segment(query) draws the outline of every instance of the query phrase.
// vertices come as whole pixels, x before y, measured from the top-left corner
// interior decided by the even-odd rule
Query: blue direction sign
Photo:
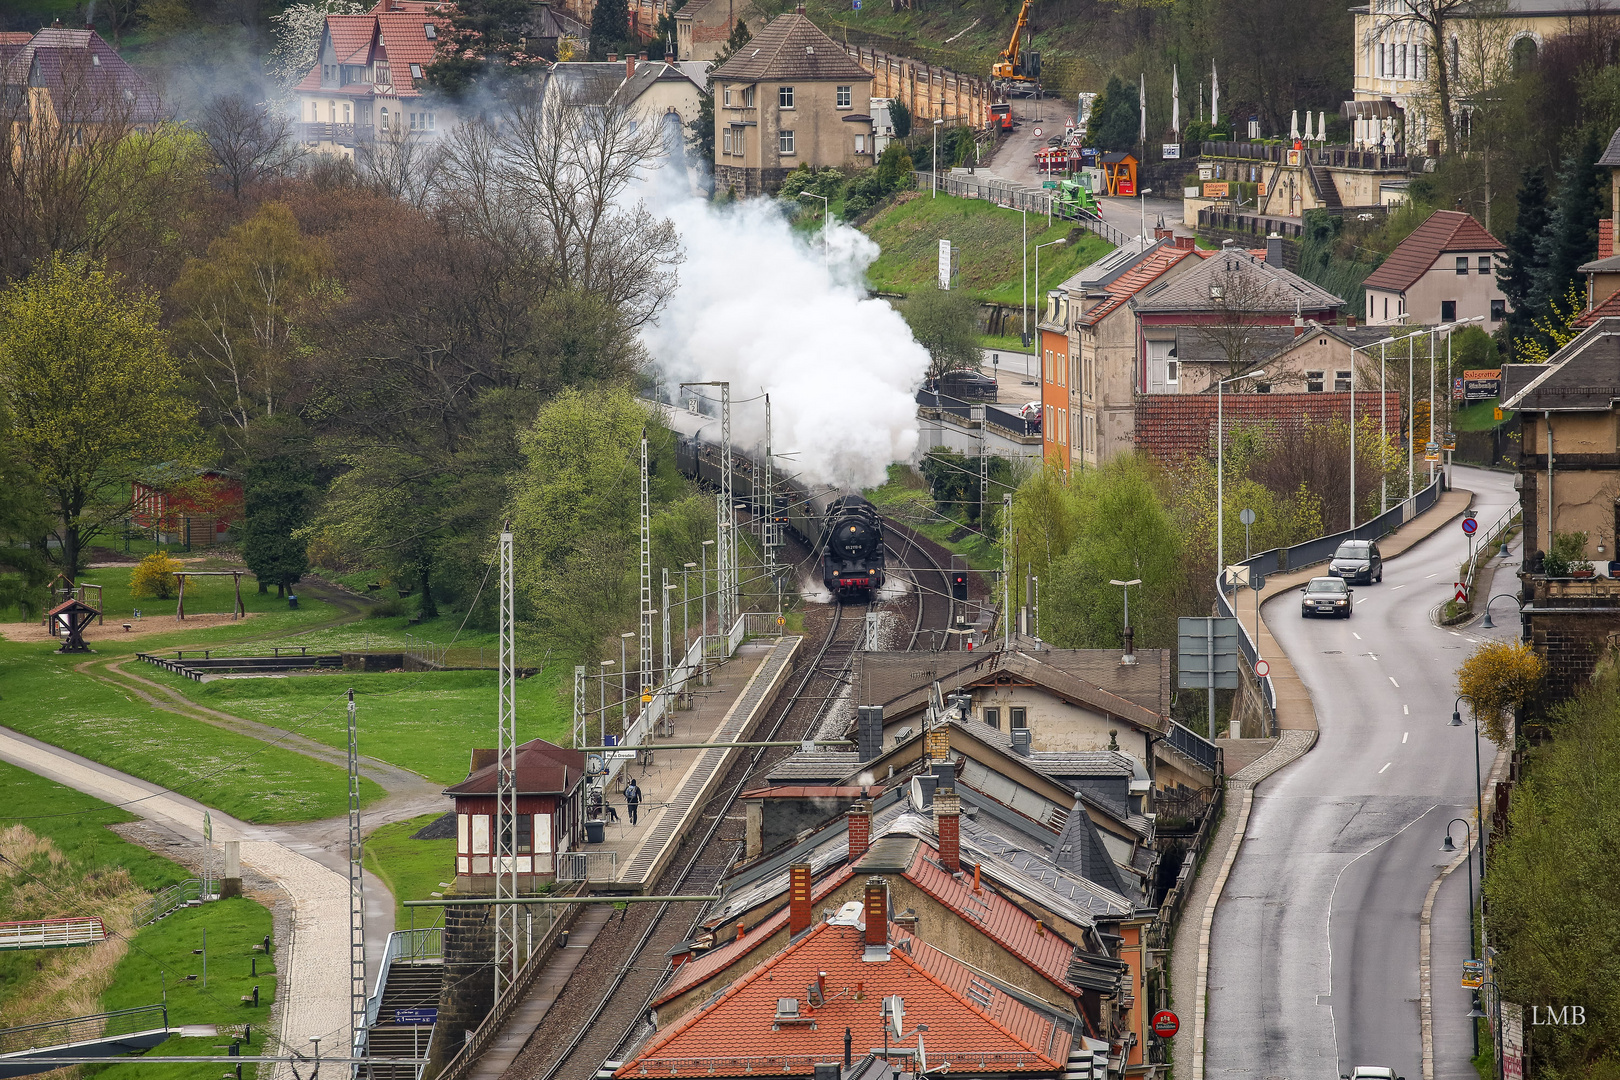
[[[1466,535],[1473,535],[1477,529],[1477,521],[1471,518],[1463,519],[1462,528]]]
[[[436,1024],[438,1008],[423,1008],[404,1008],[395,1010],[394,1024],[404,1026],[431,1025]]]

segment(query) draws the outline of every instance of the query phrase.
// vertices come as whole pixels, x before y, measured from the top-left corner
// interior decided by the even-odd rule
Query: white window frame
[[[780,109],[794,109],[794,86],[778,86],[778,104]]]
[[[779,130],[779,154],[785,156],[795,155],[795,135],[792,129]]]
[[[836,86],[836,107],[840,109],[852,109],[852,86],[846,85]]]

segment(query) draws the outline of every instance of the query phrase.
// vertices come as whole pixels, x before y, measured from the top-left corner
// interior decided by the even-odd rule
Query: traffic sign
[[[1035,138],[1039,138],[1043,135],[1043,131],[1040,127],[1036,127],[1033,132]]]
[[[1245,508],[1240,513],[1240,520],[1243,525],[1252,525],[1256,519],[1255,512],[1251,509]]]
[[[1470,518],[1465,518],[1461,524],[1464,533],[1471,536],[1476,532],[1478,525],[1477,520]]]
[[[1179,1029],[1179,1020],[1175,1013],[1166,1010],[1162,1010],[1155,1013],[1151,1019],[1151,1027],[1154,1033],[1162,1038],[1169,1038],[1175,1035]]]
[[[1463,973],[1461,983],[1461,987],[1465,989],[1481,989],[1484,979],[1484,962],[1479,960],[1469,960],[1463,962]]]
[[[436,1023],[438,1010],[436,1007],[419,1007],[415,1008],[400,1008],[395,1010],[395,1025],[409,1026],[432,1025]]]
[[[1466,603],[1468,599],[1466,585],[1462,582],[1455,582],[1455,593],[1454,600],[1460,603]]]
[[[1257,677],[1264,678],[1269,675],[1269,663],[1263,659],[1258,659],[1254,666],[1254,672]]]

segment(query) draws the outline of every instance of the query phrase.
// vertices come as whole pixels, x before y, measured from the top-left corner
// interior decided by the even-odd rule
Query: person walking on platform
[[[627,804],[630,825],[635,826],[637,822],[639,805],[642,798],[642,792],[633,778],[623,791]]]

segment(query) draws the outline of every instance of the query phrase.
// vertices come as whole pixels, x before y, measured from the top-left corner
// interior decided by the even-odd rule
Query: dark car
[[[997,394],[997,380],[974,370],[958,370],[944,373],[938,380],[937,388],[940,393],[959,398],[995,401]]]
[[[1382,558],[1375,541],[1354,540],[1341,543],[1329,565],[1328,572],[1330,576],[1342,578],[1361,584],[1369,584],[1382,581]]]
[[[1348,619],[1353,615],[1353,593],[1343,579],[1332,577],[1318,577],[1310,580],[1302,590],[1302,618],[1317,615],[1331,615]]]

